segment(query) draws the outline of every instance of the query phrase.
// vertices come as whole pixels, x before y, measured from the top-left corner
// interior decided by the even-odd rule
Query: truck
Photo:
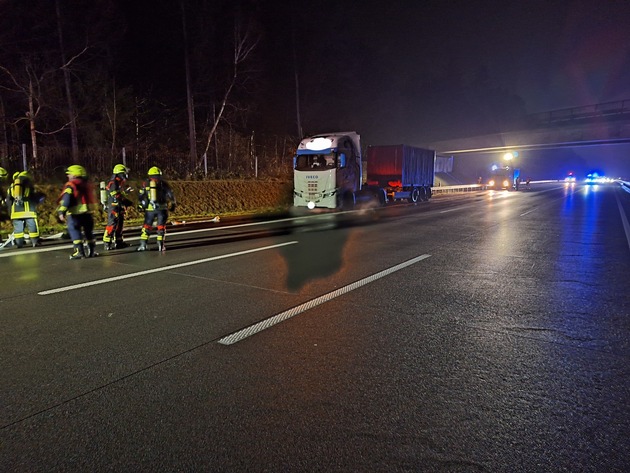
[[[368,160],[364,162],[361,151],[360,135],[354,131],[321,134],[305,138],[299,143],[293,160],[294,176],[294,209],[305,208],[312,210],[349,210],[361,205],[382,206],[393,201],[403,199],[413,202],[430,199],[433,180],[435,151],[401,145],[368,147]]]
[[[492,165],[491,171],[487,186],[488,189],[500,190],[501,189],[511,190],[515,189],[518,190],[520,179],[520,169],[516,169],[509,166],[502,166]]]

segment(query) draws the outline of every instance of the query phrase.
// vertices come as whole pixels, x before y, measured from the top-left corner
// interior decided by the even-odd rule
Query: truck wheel
[[[418,188],[414,187],[415,188],[412,188],[409,199],[409,201],[413,203],[417,203],[420,198],[420,192]]]
[[[375,196],[378,203],[381,207],[385,206],[387,202],[387,197],[386,192],[382,189],[378,189],[376,192]]]

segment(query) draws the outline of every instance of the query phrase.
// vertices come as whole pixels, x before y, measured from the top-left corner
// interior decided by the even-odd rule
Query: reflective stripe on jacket
[[[35,195],[34,189],[28,180],[17,177],[8,189],[7,200],[10,205],[10,219],[20,219],[35,218],[37,217],[36,210],[37,202],[32,201]]]
[[[67,214],[65,213],[76,215],[90,212],[90,205],[95,203],[95,197],[91,194],[93,194],[91,186],[89,182],[80,178],[76,178],[66,183],[58,199],[59,204],[60,204],[57,210],[58,213]]]
[[[115,174],[109,181],[106,186],[107,194],[107,204],[109,207],[114,206],[122,206],[124,201],[128,198],[125,190],[126,180],[122,178]]]

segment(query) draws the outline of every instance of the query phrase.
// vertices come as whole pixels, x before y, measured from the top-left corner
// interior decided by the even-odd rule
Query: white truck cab
[[[298,146],[294,161],[294,207],[306,207],[311,210],[318,209],[348,209],[354,206],[356,193],[361,189],[361,157],[360,136],[355,132],[339,132],[313,136],[303,139]]]

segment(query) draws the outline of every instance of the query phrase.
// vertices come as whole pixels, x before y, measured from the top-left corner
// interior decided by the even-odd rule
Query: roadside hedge
[[[282,210],[288,208],[292,202],[292,182],[269,180],[218,180],[216,181],[168,181],[174,191],[178,204],[176,210],[170,214],[171,220],[178,220],[211,216],[232,215]],[[46,199],[38,209],[38,219],[41,234],[56,232],[63,228],[56,219],[57,199],[61,190],[59,185],[36,185],[36,190],[46,193]],[[136,210],[137,190],[129,195],[135,206],[128,208],[127,222],[141,222],[142,214]],[[99,204],[99,210],[94,212],[97,229],[105,225],[107,216]],[[12,232],[11,222],[1,222],[0,229],[4,235]],[[140,181],[129,181],[130,186],[135,189],[139,189]],[[95,192],[98,193],[98,183],[95,183]]]

